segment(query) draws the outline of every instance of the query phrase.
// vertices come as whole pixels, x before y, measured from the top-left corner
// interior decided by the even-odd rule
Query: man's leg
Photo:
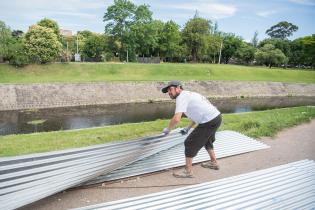
[[[216,156],[214,150],[211,148],[210,147],[207,151],[209,155],[210,159],[211,162],[216,163],[217,163]]]
[[[188,173],[192,173],[192,162],[193,158],[189,157],[186,157],[186,170]]]
[[[210,161],[208,162],[202,163],[201,166],[207,168],[213,169],[215,170],[219,170],[219,166],[216,159],[215,153],[212,147],[211,149],[210,146],[207,150],[208,153],[210,157]]]

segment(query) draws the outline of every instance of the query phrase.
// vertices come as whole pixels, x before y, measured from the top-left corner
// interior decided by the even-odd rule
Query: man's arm
[[[174,128],[175,128],[175,127],[180,121],[182,116],[182,112],[178,112],[180,113],[176,113],[171,120],[169,124],[168,129],[170,130]]]

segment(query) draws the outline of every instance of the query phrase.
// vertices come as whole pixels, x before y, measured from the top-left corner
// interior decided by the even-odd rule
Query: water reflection
[[[147,103],[125,104],[93,106],[60,108],[35,110],[13,111],[4,111],[0,112],[0,135],[23,133],[76,129],[125,123],[151,121],[158,119],[168,119],[174,114],[175,104],[172,102],[161,102],[159,103]],[[220,99],[211,99],[211,102],[218,107],[221,112],[226,113],[231,113],[246,112],[256,110],[262,110],[283,107],[287,107],[307,105],[315,105],[315,97],[266,97],[264,98],[244,98],[240,99],[236,98]],[[30,121],[46,120],[42,123],[36,124],[29,123]]]

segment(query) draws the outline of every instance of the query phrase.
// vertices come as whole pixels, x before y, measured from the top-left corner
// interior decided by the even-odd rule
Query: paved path
[[[315,119],[311,122],[281,131],[278,135],[273,138],[263,138],[259,140],[272,147],[271,148],[230,157],[225,158],[218,160],[222,168],[218,171],[203,168],[198,164],[194,165],[194,171],[196,178],[190,179],[177,179],[172,176],[172,171],[166,171],[119,182],[91,187],[84,189],[73,189],[62,192],[46,198],[25,207],[22,209],[40,209],[44,210],[62,209],[66,209],[85,206],[109,201],[116,200],[172,189],[190,184],[195,184],[232,176],[279,165],[304,159],[308,159],[315,160]]]

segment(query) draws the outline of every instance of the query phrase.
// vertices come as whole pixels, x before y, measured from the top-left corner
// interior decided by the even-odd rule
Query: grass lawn
[[[80,130],[62,131],[17,135],[0,136],[0,156],[10,156],[58,150],[80,147],[117,141],[128,140],[161,133],[162,129],[168,125],[168,120],[156,120],[156,121],[140,123],[134,123],[110,126],[98,128],[93,128]],[[263,111],[223,115],[223,123],[220,130],[232,130],[237,131],[249,136],[256,138],[264,136],[273,136],[280,130],[309,121],[315,117],[315,106],[303,106],[305,107],[286,108]],[[188,119],[183,119],[179,127],[183,127],[188,123]]]
[[[0,64],[0,83],[27,83],[74,82],[90,82],[113,81],[162,81],[175,79],[184,81],[191,80],[225,80],[248,81],[270,81],[279,82],[302,83],[315,83],[315,71],[289,70],[284,70],[279,68],[253,67],[236,65],[214,64],[172,64],[168,63],[160,64],[144,64],[130,63],[126,64],[120,63],[53,63],[55,64],[37,65],[29,65],[23,68],[16,68],[7,64]]]

